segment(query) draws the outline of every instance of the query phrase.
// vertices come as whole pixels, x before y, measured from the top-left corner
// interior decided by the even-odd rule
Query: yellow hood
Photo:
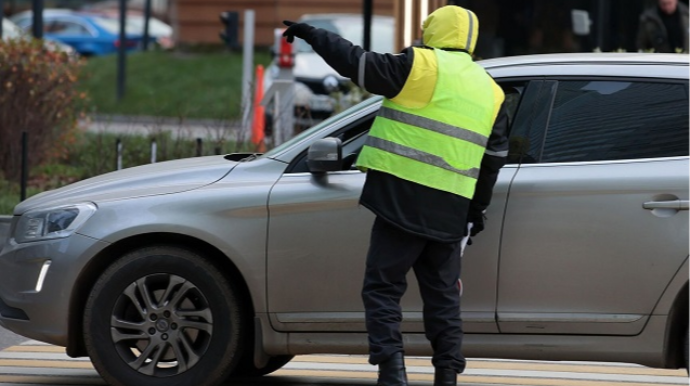
[[[450,5],[439,8],[429,15],[423,24],[423,41],[426,46],[441,49],[463,49],[473,54],[477,41],[479,26],[478,17],[471,11],[456,5]]]

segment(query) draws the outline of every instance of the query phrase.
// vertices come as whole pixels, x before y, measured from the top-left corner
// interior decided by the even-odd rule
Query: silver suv
[[[0,325],[24,336],[67,347],[69,356],[89,356],[102,376],[113,385],[215,385],[227,376],[268,374],[284,365],[295,355],[318,353],[365,354],[367,345],[360,289],[373,214],[357,204],[365,175],[352,168],[382,99],[371,98],[307,131],[263,155],[238,154],[172,161],[114,172],[33,197],[15,208],[11,237],[0,253]],[[505,90],[511,121],[509,164],[500,173],[485,229],[464,257],[462,313],[467,357],[632,362],[665,369],[688,366],[688,56],[667,54],[568,54],[502,58],[481,62]],[[409,291],[403,300],[407,355],[430,355],[430,348],[423,334],[421,301],[412,277]]]

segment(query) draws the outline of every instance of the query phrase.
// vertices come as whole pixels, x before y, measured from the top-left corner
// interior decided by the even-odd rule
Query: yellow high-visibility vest
[[[504,94],[482,67],[472,61],[471,57],[466,53],[414,48],[414,60],[411,72],[401,93],[393,99],[385,99],[357,161],[357,167],[361,170],[374,169],[432,188],[472,199],[482,160],[498,109],[504,98]]]

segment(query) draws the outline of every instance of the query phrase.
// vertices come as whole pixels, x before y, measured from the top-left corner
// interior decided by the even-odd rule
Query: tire
[[[266,365],[259,369],[253,363],[253,356],[251,357],[247,356],[235,370],[232,375],[232,377],[260,377],[277,371],[291,361],[295,357],[290,355],[271,357]]]
[[[175,386],[179,385],[212,386],[217,385],[226,379],[243,356],[244,344],[242,337],[246,330],[237,292],[216,267],[198,255],[182,248],[167,246],[155,246],[140,249],[124,256],[107,269],[98,279],[87,300],[84,317],[84,334],[86,349],[96,369],[108,384],[115,386],[145,385],[150,386]]]

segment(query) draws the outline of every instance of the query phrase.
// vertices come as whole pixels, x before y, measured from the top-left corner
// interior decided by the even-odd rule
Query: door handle
[[[659,209],[689,210],[689,200],[669,200],[667,201],[651,201],[643,203],[643,208],[648,210]]]

